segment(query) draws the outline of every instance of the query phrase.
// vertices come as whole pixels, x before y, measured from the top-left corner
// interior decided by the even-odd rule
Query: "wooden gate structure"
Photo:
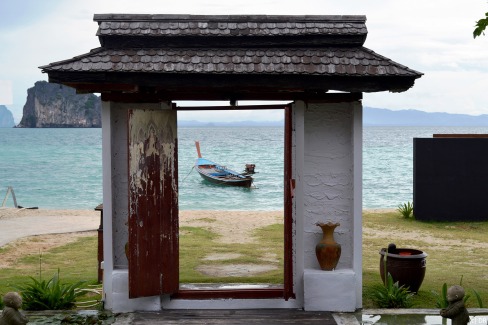
[[[366,16],[243,16],[96,14],[100,47],[73,58],[40,67],[49,77],[49,81],[73,87],[80,93],[101,93],[102,105],[103,162],[104,296],[106,308],[116,311],[149,310],[180,308],[303,308],[307,310],[352,311],[361,307],[362,265],[361,231],[362,193],[362,92],[407,91],[422,74],[363,47],[367,35]],[[239,109],[235,102],[250,100],[287,100],[285,131],[285,282],[281,290],[181,292],[178,281],[178,220],[177,139],[176,100],[208,101],[225,100],[231,103],[227,109]],[[336,239],[342,246],[342,255],[336,270],[328,272],[320,270],[314,255],[314,247],[320,236],[320,229],[314,224],[325,219],[341,223]]]

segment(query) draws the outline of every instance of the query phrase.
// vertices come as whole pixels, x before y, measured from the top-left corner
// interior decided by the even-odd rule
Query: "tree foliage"
[[[484,34],[484,30],[487,28],[488,24],[488,11],[486,14],[485,12],[485,17],[477,21],[475,26],[476,26],[475,30],[473,32],[473,37],[475,38],[482,35],[481,34],[485,35]]]

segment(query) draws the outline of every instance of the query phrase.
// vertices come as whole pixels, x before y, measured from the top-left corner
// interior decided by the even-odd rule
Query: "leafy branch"
[[[488,25],[488,12],[486,13],[485,14],[485,18],[483,18],[477,21],[475,26],[476,26],[475,30],[473,32],[473,37],[475,38],[482,35],[481,34],[485,35],[484,34],[484,32]]]

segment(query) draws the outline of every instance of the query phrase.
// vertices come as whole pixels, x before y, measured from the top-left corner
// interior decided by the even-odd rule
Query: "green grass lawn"
[[[444,282],[449,286],[459,284],[462,277],[462,284],[468,293],[475,288],[480,294],[486,308],[488,304],[488,273],[486,272],[488,264],[488,222],[423,222],[402,218],[398,212],[389,213],[363,213],[363,304],[364,308],[374,307],[368,296],[371,287],[376,283],[381,283],[379,272],[379,250],[392,242],[400,248],[412,248],[421,250],[428,253],[426,273],[423,283],[418,293],[413,300],[414,308],[435,308],[435,298],[430,291],[440,291]],[[473,296],[468,302],[468,307],[478,307],[476,300]]]
[[[210,231],[201,228],[193,227],[180,227],[180,283],[260,283],[283,284],[283,225],[278,224],[256,229],[253,235],[256,240],[251,243],[235,243],[229,244],[218,242],[218,236]],[[247,265],[274,265],[276,269],[253,276],[217,276],[206,275],[198,271],[197,268],[204,268],[215,264],[226,265],[246,264]],[[215,256],[223,256],[224,258],[216,260],[207,258],[212,255]]]
[[[435,308],[435,298],[431,291],[440,291],[444,281],[449,285],[459,284],[462,276],[462,284],[469,294],[472,288],[476,289],[483,299],[484,305],[488,305],[488,235],[488,222],[457,222],[453,223],[423,222],[401,218],[399,213],[372,213],[364,212],[363,224],[363,308],[374,307],[369,295],[373,286],[382,282],[379,275],[379,250],[393,241],[399,247],[420,249],[428,254],[426,276],[418,294],[413,298],[414,308]],[[181,227],[180,236],[180,283],[191,283],[283,283],[283,226],[278,224],[256,229],[253,235],[255,239],[252,243],[238,244],[224,244],[219,242],[216,234],[202,228],[194,227]],[[97,236],[80,237],[76,242],[35,254],[18,258],[10,267],[0,269],[0,294],[3,295],[17,285],[26,283],[30,276],[38,278],[41,269],[43,279],[50,279],[59,267],[62,281],[73,283],[82,280],[91,285],[96,284],[97,274]],[[197,266],[239,264],[274,265],[277,269],[259,275],[242,277],[224,277],[206,276],[196,270]],[[13,247],[0,248],[0,260]],[[213,260],[206,259],[210,255],[221,255],[228,258]],[[468,302],[468,307],[479,307],[473,296]],[[30,240],[38,240],[34,237]]]
[[[0,269],[0,295],[2,296],[7,292],[12,291],[16,291],[15,287],[21,285],[31,282],[31,277],[48,281],[60,270],[60,278],[63,283],[74,283],[80,281],[86,281],[85,288],[100,288],[97,282],[97,236],[79,237],[75,242],[44,251],[39,247],[39,253],[26,255],[16,259],[10,267]],[[14,250],[17,248],[8,245],[0,249],[0,261],[10,250]],[[89,294],[82,299],[82,301],[100,300],[100,296],[95,294]],[[30,239],[33,242],[39,241],[39,246],[42,247],[42,243],[39,238],[35,236]]]

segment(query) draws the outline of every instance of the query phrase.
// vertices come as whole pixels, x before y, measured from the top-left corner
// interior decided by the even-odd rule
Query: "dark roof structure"
[[[93,16],[100,26],[97,33],[101,46],[85,54],[41,67],[42,71],[48,73],[50,82],[60,83],[74,87],[80,92],[99,92],[111,100],[133,100],[139,97],[156,101],[165,100],[180,100],[279,99],[283,100],[320,98],[330,90],[356,93],[385,91],[400,92],[408,90],[422,74],[363,47],[367,34],[364,16],[219,16],[103,14]]]

